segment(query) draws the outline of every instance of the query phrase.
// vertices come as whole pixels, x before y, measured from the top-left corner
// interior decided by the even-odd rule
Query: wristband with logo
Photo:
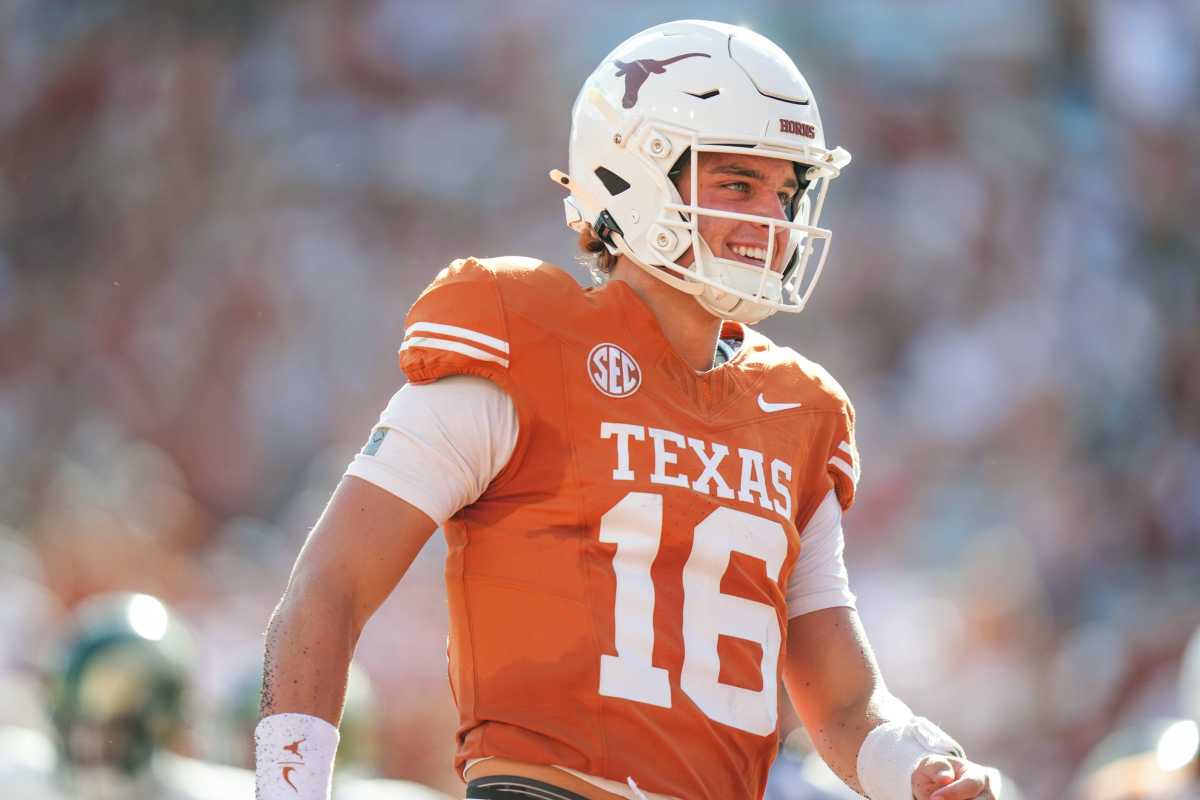
[[[256,775],[256,800],[329,800],[334,757],[340,737],[338,729],[324,719],[306,714],[292,713],[281,713],[262,718],[255,729]]]

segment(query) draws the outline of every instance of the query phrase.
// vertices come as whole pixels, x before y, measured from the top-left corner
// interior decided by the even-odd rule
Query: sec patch
[[[635,393],[642,383],[642,372],[636,360],[625,350],[617,345],[605,342],[597,345],[590,351],[587,361],[588,373],[595,387],[606,396],[617,398],[627,397]]]

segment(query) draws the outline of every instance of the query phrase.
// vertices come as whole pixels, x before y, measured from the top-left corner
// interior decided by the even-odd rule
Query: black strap
[[[521,776],[495,775],[471,780],[468,784],[466,794],[467,800],[587,800],[583,796],[550,784]]]

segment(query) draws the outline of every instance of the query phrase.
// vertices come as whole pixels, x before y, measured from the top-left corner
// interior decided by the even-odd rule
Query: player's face
[[[762,216],[787,221],[786,211],[799,188],[791,162],[769,157],[722,153],[699,153],[698,158],[697,204],[702,207]],[[768,243],[769,227],[764,224],[699,215],[699,232],[715,256],[761,267]],[[788,230],[776,228],[771,269],[782,272]],[[686,163],[677,185],[684,203],[691,201],[692,171]],[[690,248],[678,261],[684,265],[691,264],[693,258]],[[755,250],[761,251],[756,258]]]

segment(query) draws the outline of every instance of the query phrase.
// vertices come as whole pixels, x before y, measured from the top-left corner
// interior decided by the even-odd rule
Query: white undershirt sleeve
[[[786,592],[789,619],[818,610],[835,607],[856,607],[856,597],[849,589],[847,572],[844,562],[844,540],[842,526],[841,506],[834,491],[830,490],[824,498],[802,532],[800,538],[800,551],[797,562],[790,576]]]
[[[464,507],[476,501],[508,462],[516,446],[519,425],[511,397],[493,382],[481,377],[450,376],[428,384],[406,384],[394,395],[380,417],[366,445],[348,466],[346,473],[375,484],[421,510],[440,525]]]

